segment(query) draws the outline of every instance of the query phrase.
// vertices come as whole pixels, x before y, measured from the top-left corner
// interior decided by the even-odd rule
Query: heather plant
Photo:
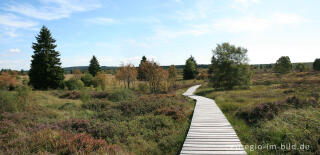
[[[118,101],[130,100],[134,98],[135,96],[134,92],[132,90],[126,89],[118,89],[116,90],[112,93],[111,94],[109,97],[109,100],[117,102]]]

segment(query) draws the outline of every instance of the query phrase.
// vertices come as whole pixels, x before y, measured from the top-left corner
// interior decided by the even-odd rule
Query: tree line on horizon
[[[59,51],[54,50],[58,46],[55,44],[56,40],[52,36],[48,28],[43,26],[36,37],[36,41],[32,46],[34,53],[32,56],[31,67],[28,73],[29,77],[29,84],[35,89],[41,89],[41,90],[62,88],[67,86],[68,88],[73,86],[78,87],[94,85],[97,86],[101,83],[105,83],[101,68],[98,61],[97,57],[93,56],[90,62],[88,69],[89,74],[86,74],[81,77],[64,82],[64,71],[61,66],[60,55]],[[231,89],[237,87],[248,88],[251,83],[252,73],[250,65],[248,64],[247,49],[241,47],[237,47],[228,43],[217,44],[216,49],[212,50],[213,55],[207,73],[199,72],[198,66],[195,59],[192,55],[187,59],[183,68],[183,80],[198,79],[207,79],[213,88]],[[173,64],[167,69],[162,68],[159,64],[152,60],[148,60],[145,56],[143,56],[138,67],[131,64],[122,64],[116,71],[116,79],[123,82],[124,86],[128,88],[132,87],[135,83],[136,80],[142,81],[146,81],[152,93],[160,92],[161,89],[175,86],[175,82],[177,79],[177,70]],[[293,68],[289,56],[281,56],[273,66],[267,66],[268,68],[272,68],[278,75],[289,73]],[[320,59],[316,59],[313,64],[313,69],[316,71],[320,71]],[[305,71],[305,65],[300,63],[295,66],[297,71]],[[82,74],[79,70],[76,74]]]

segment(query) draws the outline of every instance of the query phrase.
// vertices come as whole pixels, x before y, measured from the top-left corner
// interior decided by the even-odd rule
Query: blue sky
[[[309,62],[320,56],[320,17],[320,0],[133,0],[35,0],[31,1],[15,0],[2,0],[0,4],[0,68],[23,69],[29,69],[31,56],[33,52],[31,46],[42,25],[48,26],[57,42],[57,49],[61,52],[62,67],[88,65],[91,55],[96,55],[101,65],[117,66],[123,63],[132,63],[137,65],[143,55],[158,62],[162,65],[182,64],[192,54],[200,64],[209,64],[212,54],[211,50],[215,48],[218,43],[227,42],[247,48],[250,64],[263,63],[273,63],[281,56],[288,55],[293,62]]]

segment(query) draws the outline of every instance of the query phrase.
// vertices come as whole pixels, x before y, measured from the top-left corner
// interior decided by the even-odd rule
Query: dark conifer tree
[[[198,73],[197,64],[193,56],[189,56],[191,57],[187,59],[186,62],[186,63],[183,69],[183,79],[187,80],[190,79],[194,79],[197,75]]]
[[[36,89],[49,89],[47,88],[55,89],[61,86],[62,86],[64,78],[64,71],[61,67],[60,57],[59,59],[60,53],[54,49],[58,46],[55,44],[56,40],[51,36],[50,30],[43,26],[40,31],[39,35],[36,36],[37,43],[33,43],[34,56],[33,54],[31,62],[31,68],[29,72],[30,82],[31,85]]]
[[[94,55],[90,61],[90,64],[88,69],[90,74],[93,76],[96,76],[99,71],[101,71],[101,69],[98,61],[96,57]]]
[[[147,58],[144,56],[143,56],[141,61],[140,62],[138,70],[138,79],[144,81],[146,80],[146,73],[142,68],[141,66],[147,61]]]
[[[316,71],[320,71],[320,59],[318,58],[317,60],[316,58],[313,64],[313,69]]]

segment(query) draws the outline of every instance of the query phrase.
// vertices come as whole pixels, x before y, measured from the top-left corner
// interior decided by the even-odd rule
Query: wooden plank
[[[186,151],[182,150],[184,151],[181,151],[181,155],[187,154],[191,154],[196,155],[194,154],[209,155],[244,155],[247,153],[243,150],[242,152],[242,150],[236,151],[188,151],[190,150]]]
[[[191,124],[180,154],[219,154],[223,155],[228,154],[232,155],[233,154],[246,154],[240,141],[234,130],[229,122],[214,101],[214,100],[199,96],[193,95],[194,91],[201,85],[197,85],[190,88],[184,93],[184,95],[197,100]]]

